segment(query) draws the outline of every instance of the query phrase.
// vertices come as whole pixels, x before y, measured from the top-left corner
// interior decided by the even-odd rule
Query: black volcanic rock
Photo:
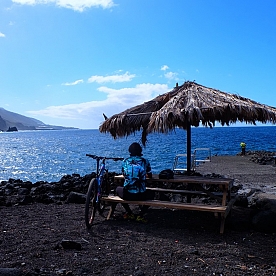
[[[7,132],[11,132],[18,131],[17,127],[9,127],[7,131]]]

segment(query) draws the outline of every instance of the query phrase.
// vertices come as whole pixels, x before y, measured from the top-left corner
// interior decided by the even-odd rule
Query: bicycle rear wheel
[[[97,206],[96,198],[97,192],[98,183],[96,178],[93,178],[90,182],[86,197],[85,210],[85,221],[87,229],[90,229],[94,220],[96,212]]]

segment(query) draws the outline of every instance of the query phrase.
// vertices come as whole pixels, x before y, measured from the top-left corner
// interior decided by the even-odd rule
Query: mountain
[[[43,122],[33,118],[21,115],[20,114],[8,111],[3,108],[0,107],[0,130],[5,131],[6,131],[10,128],[14,128],[15,127],[19,130],[53,130],[70,129],[74,129],[71,127],[67,127],[48,125],[44,123]]]

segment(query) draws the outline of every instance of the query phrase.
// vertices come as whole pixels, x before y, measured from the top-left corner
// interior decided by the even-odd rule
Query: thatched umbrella
[[[142,143],[145,145],[148,134],[152,132],[167,133],[176,128],[181,128],[187,130],[187,171],[190,172],[191,166],[191,126],[198,126],[201,124],[204,126],[214,127],[216,121],[224,125],[228,125],[237,121],[254,124],[258,121],[264,123],[276,123],[276,108],[258,103],[252,100],[233,94],[227,93],[200,85],[194,82],[185,82],[182,86],[177,86],[171,91],[157,97],[152,100],[126,110],[107,119],[100,126],[100,132],[110,132],[114,138],[127,136],[138,131],[142,130]]]

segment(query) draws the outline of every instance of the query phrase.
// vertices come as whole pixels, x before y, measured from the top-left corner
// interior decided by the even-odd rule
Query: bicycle
[[[86,156],[96,159],[96,177],[91,179],[86,196],[85,211],[85,221],[87,229],[91,229],[95,216],[97,210],[101,216],[104,212],[105,206],[105,202],[100,201],[103,195],[109,195],[110,191],[110,187],[108,177],[108,170],[106,169],[106,165],[105,161],[110,160],[119,161],[125,158],[109,157],[104,157],[90,154],[86,154]]]

